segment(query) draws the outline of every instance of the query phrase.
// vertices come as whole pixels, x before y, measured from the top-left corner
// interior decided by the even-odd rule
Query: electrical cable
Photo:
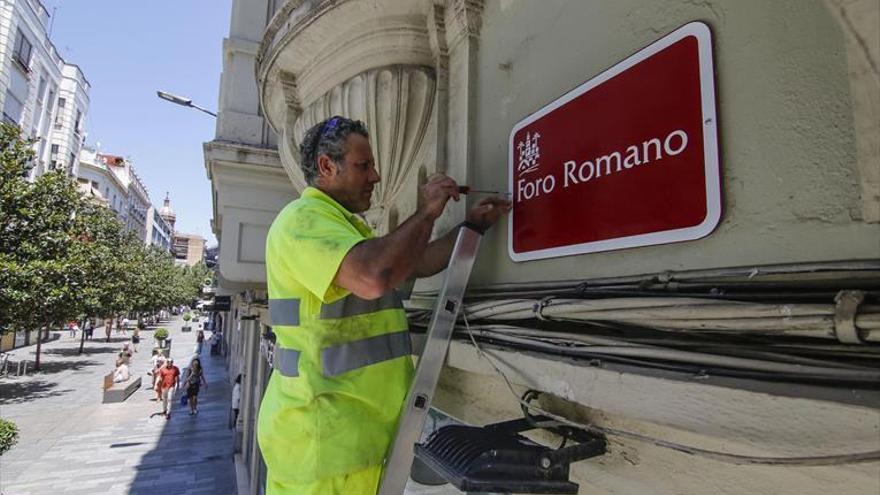
[[[677,341],[673,339],[656,340],[634,339],[627,340],[618,338],[597,336],[578,333],[550,331],[507,325],[475,325],[471,327],[480,330],[495,331],[533,338],[550,343],[568,343],[575,341],[595,346],[615,346],[666,349],[670,348],[699,355],[711,356],[711,364],[717,364],[717,356],[739,354],[731,357],[748,358],[779,362],[789,364],[801,364],[822,367],[860,369],[865,370],[872,370],[874,368],[818,359],[814,359],[776,352],[769,351],[764,348],[746,348],[736,345],[720,345],[714,342],[697,342]],[[707,352],[707,349],[718,349],[724,352]],[[696,348],[693,352],[686,349],[679,349],[683,347]]]
[[[880,382],[880,370],[866,369],[831,368],[797,364],[781,363],[772,361],[667,349],[657,347],[645,348],[626,346],[596,346],[574,347],[564,347],[565,354],[597,357],[608,355],[674,361],[703,366],[712,366],[770,373],[783,373],[791,375],[820,379],[875,383]],[[532,339],[505,335],[494,332],[482,332],[494,339],[514,343],[523,344],[546,350],[560,350],[561,346]]]
[[[532,319],[582,323],[608,322],[672,332],[711,333],[781,337],[802,337],[837,339],[835,305],[798,303],[772,304],[698,298],[666,297],[623,297],[603,299],[574,299],[549,296],[542,299],[509,299],[472,302],[466,306],[465,313],[472,319],[511,321]],[[853,316],[853,323],[865,342],[880,342],[880,306],[866,304],[859,307],[859,313]]]
[[[721,462],[742,465],[799,466],[828,466],[880,461],[880,450],[857,453],[838,454],[818,456],[775,457],[751,456],[710,450],[660,439],[646,435],[619,429],[573,421],[545,410],[522,399],[515,389],[507,376],[496,364],[493,358],[489,357],[478,344],[472,333],[466,316],[463,314],[466,331],[479,356],[484,357],[501,377],[520,406],[548,417],[568,426],[592,432],[634,440],[687,454],[707,458]]]

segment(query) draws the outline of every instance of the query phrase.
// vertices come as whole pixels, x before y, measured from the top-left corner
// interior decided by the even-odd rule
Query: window
[[[34,113],[33,113],[34,135],[38,134],[38,128],[43,111],[45,92],[46,94],[47,82],[45,77],[41,70],[39,81]]]
[[[58,166],[58,164],[56,160],[51,160],[49,166],[49,170],[55,170]]]
[[[76,117],[74,127],[74,131],[77,135],[80,134],[80,128],[82,116],[82,114],[81,110],[77,109],[76,113]]]
[[[58,98],[58,110],[56,114],[54,126],[55,129],[61,129],[63,121],[63,114],[66,104],[66,98]]]
[[[50,154],[53,158],[58,155],[59,149],[59,145],[57,144],[52,144],[50,150]]]
[[[11,91],[7,90],[3,110],[3,114],[2,118],[4,122],[10,123],[14,125],[18,125],[18,123],[21,118],[24,106],[22,101]]]
[[[32,48],[32,44],[29,42],[20,29],[18,29],[16,35],[13,53],[13,59],[21,65],[26,71],[30,71],[29,66]]]
[[[55,100],[55,87],[53,86],[49,89],[48,96],[46,102],[47,102],[45,111],[45,115],[42,126],[44,130],[45,134],[48,130],[48,126],[52,117],[52,113],[54,108]]]

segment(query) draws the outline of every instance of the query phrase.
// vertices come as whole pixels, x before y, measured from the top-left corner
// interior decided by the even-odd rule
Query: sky
[[[211,246],[217,244],[209,226],[212,215],[211,189],[204,164],[202,144],[214,138],[216,120],[208,114],[159,99],[155,91],[161,90],[190,98],[200,106],[216,112],[222,63],[222,42],[229,32],[231,0],[41,0],[48,11],[53,14],[50,38],[67,63],[78,65],[91,85],[90,102],[86,123],[87,144],[103,152],[130,158],[156,206],[161,207],[166,191],[170,193],[171,205],[177,216],[176,231],[202,234]]]

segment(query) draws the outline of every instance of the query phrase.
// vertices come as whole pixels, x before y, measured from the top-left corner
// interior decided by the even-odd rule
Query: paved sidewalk
[[[0,495],[147,494],[232,494],[236,492],[232,447],[232,433],[226,428],[231,396],[222,357],[209,355],[207,342],[201,355],[209,387],[201,391],[198,416],[189,416],[187,408],[175,403],[171,420],[152,414],[161,411],[161,403],[150,401],[155,394],[149,388],[152,378],[146,375],[153,341],[151,329],[141,333],[141,343],[132,361],[132,375],[142,377],[143,386],[123,403],[102,405],[102,379],[113,367],[118,352],[128,339],[114,332],[110,343],[105,342],[103,327],[95,330],[95,340],[87,341],[84,354],[78,355],[79,338],[70,338],[66,332],[61,332],[61,338],[43,345],[43,371],[23,378],[0,377],[0,416],[15,421],[21,431],[18,443],[0,458]],[[162,323],[170,332],[174,362],[183,371],[194,351],[196,332],[181,333],[181,319]],[[33,359],[35,346],[13,350],[11,359]]]

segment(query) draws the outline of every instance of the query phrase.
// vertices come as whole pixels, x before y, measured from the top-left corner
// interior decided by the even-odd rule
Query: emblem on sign
[[[527,133],[525,139],[518,142],[517,146],[519,153],[518,171],[520,176],[536,171],[539,165],[538,160],[540,156],[540,150],[538,142],[540,134],[536,132],[535,134]]]

